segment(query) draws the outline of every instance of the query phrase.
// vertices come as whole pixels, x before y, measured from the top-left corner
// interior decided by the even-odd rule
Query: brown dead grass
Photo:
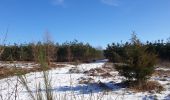
[[[112,77],[112,75],[110,73],[106,72],[107,73],[103,73],[99,76],[102,76],[104,78]]]
[[[90,76],[100,76],[105,73],[107,72],[101,68],[93,68],[95,69],[90,69],[90,70],[85,72],[85,74],[89,75]]]
[[[9,68],[1,67],[0,70],[0,79],[5,78],[11,76],[13,76],[19,74],[25,74],[29,72],[29,70],[24,68]]]
[[[154,71],[153,76],[166,77],[170,76],[170,70],[165,70],[167,71],[163,70],[155,70],[155,73]]]
[[[159,60],[157,66],[159,67],[160,66],[166,68],[170,68],[170,61],[165,61]]]
[[[90,78],[85,78],[81,77],[79,80],[79,84],[88,84],[96,82],[93,80],[95,79],[88,77]]]
[[[114,71],[113,63],[106,63],[100,68],[94,68],[84,72],[84,74],[87,74],[89,76],[100,76],[104,78],[113,77],[110,73],[110,72]]]
[[[164,90],[165,90],[163,86],[159,83],[156,81],[147,81],[149,82],[138,84],[139,85],[134,85],[130,86],[130,90],[132,90],[136,92],[147,92],[145,91],[150,92],[152,92],[150,93],[155,92],[159,93]]]
[[[17,74],[21,75],[26,74],[32,72],[39,72],[43,71],[44,69],[43,69],[39,66],[35,66],[31,68],[26,68],[12,67],[8,67],[2,66],[4,67],[0,67],[0,79],[6,78],[12,76],[19,75]],[[45,70],[49,70],[53,68],[60,68],[66,66],[64,65],[60,64],[62,65],[59,64],[51,63],[47,69],[46,68]]]

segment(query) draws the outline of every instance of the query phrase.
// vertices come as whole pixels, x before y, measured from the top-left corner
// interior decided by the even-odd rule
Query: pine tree
[[[131,45],[125,48],[127,49],[125,50],[127,55],[126,61],[122,64],[116,65],[116,69],[119,71],[120,75],[124,76],[128,81],[136,81],[137,83],[146,82],[147,79],[151,76],[154,71],[154,66],[156,62],[156,55],[152,53],[148,53],[147,50],[148,49],[144,46],[142,44],[137,37],[136,34],[132,34],[131,43]]]

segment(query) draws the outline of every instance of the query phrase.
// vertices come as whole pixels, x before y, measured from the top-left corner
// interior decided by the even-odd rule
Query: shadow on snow
[[[115,91],[125,87],[126,86],[121,83],[114,83],[111,82],[107,83],[103,83],[102,82],[103,86],[102,85],[97,83],[85,84],[74,86],[63,86],[53,89],[59,92],[64,92],[71,91],[75,92],[79,94],[88,94],[101,92],[105,90],[108,91]]]
[[[117,83],[109,82],[107,83],[101,83],[103,84],[96,83],[86,84],[82,84],[75,86],[62,86],[51,89],[49,89],[49,91],[56,92],[70,92],[68,91],[72,92],[71,91],[76,93],[79,94],[86,94],[97,93],[105,91],[116,91],[126,87],[123,83]],[[38,91],[39,92],[45,92],[45,89],[40,89],[42,90],[33,90],[32,92],[34,93]],[[28,91],[23,91],[26,92]]]

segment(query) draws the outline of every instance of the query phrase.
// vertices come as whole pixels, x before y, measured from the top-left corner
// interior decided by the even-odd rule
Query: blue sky
[[[105,47],[109,43],[113,42],[128,41],[133,30],[137,33],[139,38],[143,41],[149,40],[152,41],[159,39],[165,39],[170,37],[170,0],[0,0],[0,33],[4,32],[8,29],[7,43],[20,43],[37,41],[42,39],[45,32],[49,32],[53,41],[61,43],[65,41],[70,41],[76,39],[83,42],[88,42],[94,46],[101,46]]]

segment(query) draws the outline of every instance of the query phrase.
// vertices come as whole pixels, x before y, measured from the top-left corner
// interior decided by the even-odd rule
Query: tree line
[[[17,44],[5,46],[1,46],[1,48],[4,48],[3,52],[0,57],[1,61],[35,61],[38,59],[34,59],[38,57],[35,57],[39,51],[39,48],[44,48],[46,55],[49,59],[47,59],[51,61],[64,62],[82,61],[85,62],[90,61],[98,59],[102,59],[104,58],[103,53],[103,51],[99,49],[92,47],[90,44],[77,41],[78,40],[73,40],[75,41],[67,42],[66,42],[60,45],[57,42],[56,44],[50,41],[33,43],[23,44]]]
[[[108,45],[106,49],[105,51],[104,49],[104,56],[112,62],[122,62],[126,60],[127,60],[127,53],[126,51],[128,48],[133,46],[133,44],[131,44],[135,41],[130,41],[132,42],[120,43],[115,44],[117,43],[108,44]],[[170,59],[170,39],[167,39],[167,40],[165,43],[164,40],[158,40],[154,42],[150,42],[148,40],[146,43],[142,43],[141,46],[144,48],[146,48],[146,51],[150,53],[154,53],[156,54],[158,59],[160,60],[164,60],[169,61]],[[133,40],[138,37],[134,37],[130,40]]]

